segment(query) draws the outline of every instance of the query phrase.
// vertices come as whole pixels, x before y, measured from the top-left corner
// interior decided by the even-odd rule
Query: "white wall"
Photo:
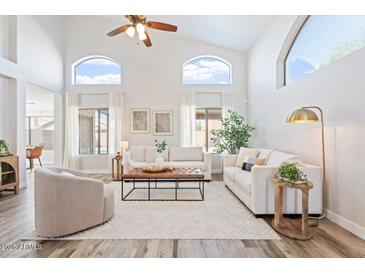
[[[3,139],[4,137],[4,105],[5,101],[4,103],[5,83],[6,79],[0,76],[0,139]]]
[[[151,30],[150,34],[153,45],[150,49],[138,44],[124,34],[111,38],[106,35],[107,32],[120,25],[121,23],[104,18],[85,16],[71,16],[67,19],[68,25],[66,36],[66,81],[65,86],[67,91],[78,92],[125,92],[125,131],[124,136],[132,144],[153,144],[154,136],[150,134],[129,134],[129,109],[134,108],[150,108],[151,110],[170,109],[174,111],[174,135],[165,137],[172,145],[179,145],[180,141],[179,122],[179,93],[183,90],[182,79],[182,64],[193,57],[206,54],[222,57],[232,64],[233,70],[233,84],[231,89],[237,93],[236,99],[237,107],[243,115],[247,111],[243,103],[246,97],[245,76],[245,58],[244,54],[188,39],[179,38],[170,33]],[[122,88],[108,87],[80,87],[71,85],[71,66],[76,60],[88,55],[105,55],[114,59],[122,65]]]
[[[28,82],[56,92],[62,92],[64,79],[63,76],[63,44],[62,17],[58,16],[18,16],[18,63],[22,68],[24,75]]]
[[[184,62],[196,56],[208,54],[221,57],[232,64],[233,72],[233,84],[226,90],[235,93],[235,107],[241,114],[246,115],[246,107],[244,103],[246,96],[245,69],[245,55],[242,53],[218,47],[192,40],[178,37],[171,33],[151,30],[150,35],[153,44],[152,48],[146,48],[143,44],[139,45],[124,34],[111,38],[105,34],[118,26],[123,22],[112,21],[108,19],[94,16],[69,16],[67,20],[68,24],[65,33],[66,42],[65,49],[65,88],[67,92],[95,93],[124,92],[124,127],[123,138],[128,140],[131,145],[152,145],[156,137],[151,134],[130,134],[129,114],[131,108],[148,108],[152,110],[173,110],[173,124],[174,134],[170,136],[161,136],[157,138],[165,138],[172,145],[180,145],[180,92],[184,89],[199,91],[222,90],[224,88],[190,87],[183,87],[182,82],[182,66]],[[118,61],[122,66],[122,87],[94,86],[72,86],[71,81],[71,67],[74,62],[88,55],[104,55]],[[107,164],[101,165],[105,158],[101,156],[83,156],[81,162],[83,169],[89,169],[93,168],[91,163],[100,163],[99,168]]]
[[[25,186],[25,152],[26,136],[25,131],[26,87],[28,83],[50,90],[58,92],[62,92],[63,88],[63,77],[62,42],[61,21],[59,17],[47,16],[0,16],[0,72],[2,88],[0,88],[0,97],[2,100],[0,114],[2,117],[1,130],[0,128],[1,137],[6,139],[10,144],[11,151],[19,155],[20,169],[20,187]]]
[[[326,147],[327,156],[328,200],[326,207],[335,214],[329,215],[354,231],[360,231],[365,238],[365,230],[360,227],[365,227],[365,186],[363,182],[365,174],[365,91],[364,65],[365,55],[365,49],[360,50],[311,74],[304,78],[277,90],[277,73],[276,68],[279,54],[287,35],[295,21],[296,16],[282,16],[273,21],[272,25],[260,36],[248,53],[248,79],[249,119],[256,128],[255,136],[253,145],[273,148],[302,155],[307,162],[320,165],[321,161],[320,140],[320,128],[318,124],[289,125],[285,123],[286,118],[291,111],[302,106],[313,105],[319,106],[324,110]]]

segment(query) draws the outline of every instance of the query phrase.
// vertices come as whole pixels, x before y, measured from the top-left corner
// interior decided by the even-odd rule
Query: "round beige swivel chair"
[[[35,226],[37,236],[46,237],[58,237],[70,234],[101,224],[111,219],[114,214],[114,191],[111,185],[105,184],[100,180],[89,178],[82,172],[70,169],[50,168],[39,168],[35,170],[35,185],[34,189],[35,197]]]

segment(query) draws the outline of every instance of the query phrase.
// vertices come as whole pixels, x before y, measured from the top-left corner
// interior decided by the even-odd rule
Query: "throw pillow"
[[[144,162],[145,160],[145,147],[143,146],[135,146],[130,149],[131,159],[134,161],[140,162]]]
[[[256,158],[259,152],[259,149],[253,148],[240,148],[240,149],[236,162],[236,166],[238,167],[242,167],[245,157],[248,156],[254,158]]]
[[[257,165],[264,166],[266,162],[266,159],[262,158],[258,158],[256,159],[254,164]]]
[[[273,150],[271,149],[261,149],[263,148],[259,149],[259,153],[257,158],[259,159],[263,159],[265,160],[263,165],[266,165],[268,160],[269,160],[271,153],[272,155]]]
[[[255,163],[256,159],[252,157],[246,156],[244,160],[244,162],[241,169],[247,171],[251,172],[251,170]]]

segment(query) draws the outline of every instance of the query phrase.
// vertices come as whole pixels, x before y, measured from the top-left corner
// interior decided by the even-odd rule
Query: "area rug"
[[[120,183],[112,182],[115,192],[115,214],[113,218],[105,224],[77,233],[64,237],[54,238],[58,240],[114,239],[280,239],[277,233],[261,218],[257,218],[225,187],[224,182],[214,182],[206,183],[205,188],[205,200],[191,202],[183,201],[179,202],[173,201],[121,201]],[[44,239],[35,236],[34,230],[22,239],[27,240],[40,240]],[[154,194],[163,196],[170,195],[168,191],[164,190]],[[180,194],[190,196],[196,194],[186,192]],[[144,195],[143,193],[137,195]]]

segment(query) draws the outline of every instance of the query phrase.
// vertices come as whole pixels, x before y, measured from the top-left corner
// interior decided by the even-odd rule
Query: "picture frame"
[[[138,108],[134,109],[130,109],[130,132],[133,134],[146,134],[150,133],[150,109],[141,108]]]
[[[164,136],[173,135],[173,111],[171,110],[157,110],[153,111],[153,135],[158,136]]]

